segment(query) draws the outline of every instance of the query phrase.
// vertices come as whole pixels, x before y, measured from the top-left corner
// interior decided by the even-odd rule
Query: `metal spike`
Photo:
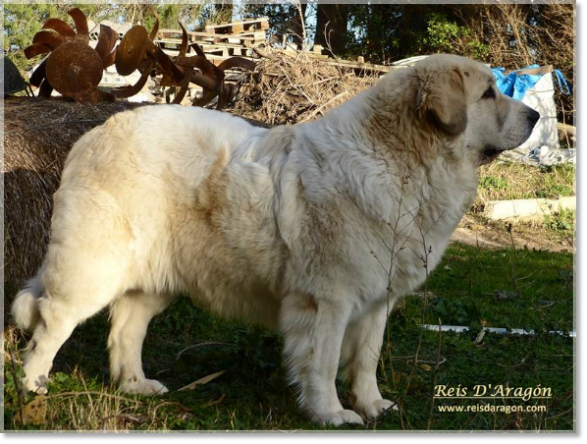
[[[188,34],[186,29],[183,24],[179,21],[178,22],[182,30],[182,41],[179,50],[179,57],[184,57],[186,54],[188,47]]]
[[[32,74],[29,80],[31,84],[37,87],[40,87],[41,83],[42,83],[46,76],[46,65],[47,59],[45,59]]]
[[[39,88],[38,95],[36,96],[46,98],[50,97],[53,90],[53,88],[47,79],[44,79]]]
[[[64,39],[61,35],[56,32],[52,31],[39,31],[34,35],[33,39],[33,43],[42,43],[48,46],[52,49],[54,49],[61,45],[64,41]]]
[[[52,48],[47,45],[43,43],[37,42],[25,48],[24,52],[27,59],[31,59],[31,58],[41,54],[44,54],[50,52]]]
[[[95,50],[98,54],[102,60],[106,59],[116,45],[118,34],[109,27],[101,24],[100,27],[100,33],[97,45],[96,44]]]
[[[157,35],[159,27],[159,20],[158,15],[155,10],[154,12],[156,17],[156,20],[152,30],[151,31],[149,35],[150,40],[153,41],[154,41]]]
[[[75,37],[75,32],[71,26],[65,22],[59,19],[53,18],[49,18],[45,23],[42,28],[45,29],[52,29],[60,34],[65,37]]]
[[[74,8],[66,12],[71,16],[74,22],[78,35],[89,36],[89,32],[88,28],[87,19],[84,13],[78,8]]]
[[[116,88],[113,89],[112,92],[116,97],[121,98],[125,98],[130,97],[140,92],[146,83],[152,68],[152,64],[150,69],[146,69],[142,74],[139,80],[135,85]]]

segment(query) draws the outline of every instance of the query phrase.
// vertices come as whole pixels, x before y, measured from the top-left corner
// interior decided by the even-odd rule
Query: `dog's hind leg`
[[[55,193],[55,209],[52,220],[52,238],[42,267],[31,289],[25,289],[21,296],[22,300],[12,311],[18,315],[15,320],[24,327],[33,329],[33,336],[25,351],[23,368],[25,375],[23,382],[26,388],[41,393],[46,392],[46,384],[53,360],[59,349],[71,334],[77,325],[102,310],[128,288],[130,258],[128,245],[131,238],[131,230],[112,198],[106,193],[88,191],[84,188],[70,188],[66,187]]]
[[[349,324],[345,333],[342,349],[342,361],[345,366],[351,385],[350,401],[354,410],[366,419],[371,419],[376,417],[384,411],[394,406],[393,402],[382,398],[378,388],[376,375],[383,339],[383,335],[390,308],[389,308],[386,300],[358,320]]]
[[[102,276],[91,279],[81,273],[76,278],[75,274],[65,277],[67,281],[56,287],[52,284],[42,287],[42,292],[35,302],[38,313],[38,320],[35,325],[32,338],[24,351],[23,358],[24,363],[23,368],[25,375],[23,382],[26,389],[42,394],[48,392],[46,387],[49,372],[52,366],[53,360],[59,349],[72,333],[77,325],[100,311],[116,296],[116,290],[110,285],[104,285],[97,282]],[[56,276],[46,277],[47,273],[51,273],[51,266],[42,272],[45,278],[40,280],[50,281]]]
[[[351,307],[337,301],[319,300],[303,295],[295,294],[286,297],[282,302],[280,316],[281,328],[284,334],[284,352],[290,375],[291,382],[300,386],[300,404],[316,421],[336,425],[347,423],[362,423],[362,419],[354,411],[343,409],[337,394],[335,380],[339,364],[342,339],[349,318]]]
[[[119,384],[122,390],[129,393],[146,394],[162,394],[168,391],[163,384],[155,380],[146,379],[142,366],[141,354],[143,342],[147,331],[148,325],[152,318],[166,309],[173,300],[174,296],[153,294],[140,291],[133,291],[125,294],[113,302],[110,308],[111,326],[108,342],[110,357],[111,379]]]

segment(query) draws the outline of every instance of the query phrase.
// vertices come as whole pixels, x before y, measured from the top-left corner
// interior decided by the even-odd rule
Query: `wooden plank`
[[[188,32],[188,37],[190,42],[198,42],[202,41],[218,43],[225,42],[236,44],[244,45],[246,42],[256,44],[254,45],[265,43],[266,37],[264,30],[251,33],[233,34],[214,34],[194,32]],[[172,40],[176,40],[181,43],[181,31],[169,30],[164,30],[161,34],[160,38],[155,39],[155,43],[160,41],[171,43]]]
[[[366,70],[384,72],[388,72],[394,69],[405,69],[402,67],[397,67],[380,65],[365,63],[360,63],[349,61],[344,60],[340,60],[336,61],[331,59],[324,62],[325,63],[333,66],[337,66],[356,69],[362,69]]]
[[[241,33],[245,31],[245,26],[241,24],[233,24],[230,29],[232,34]]]
[[[206,25],[205,29],[207,33],[223,34],[232,33],[236,33],[243,32],[246,28],[246,30],[253,29],[258,29],[265,30],[269,28],[268,18],[264,17],[262,18],[256,19],[217,25]]]
[[[310,52],[306,52],[306,54],[310,57],[314,59],[329,59],[333,60],[327,55],[323,55],[319,53]],[[294,57],[298,56],[300,53],[300,51],[290,48],[287,49],[278,51],[280,52],[288,55]]]
[[[559,122],[557,122],[557,128],[558,130],[566,133],[572,136],[576,136],[576,127],[571,125],[566,124]]]

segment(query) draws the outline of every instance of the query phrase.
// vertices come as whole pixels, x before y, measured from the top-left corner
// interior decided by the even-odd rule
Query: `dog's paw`
[[[355,411],[359,413],[362,417],[368,420],[373,419],[389,409],[394,410],[398,410],[397,404],[389,400],[383,399],[378,399],[372,402],[364,403],[357,403],[354,407]]]
[[[358,414],[351,410],[344,409],[335,412],[319,414],[316,414],[315,419],[320,422],[324,424],[328,424],[332,425],[337,426],[347,423],[352,424],[363,424],[363,420]]]
[[[121,390],[127,393],[131,394],[154,395],[161,395],[166,393],[169,391],[163,384],[156,380],[129,378],[120,386]]]

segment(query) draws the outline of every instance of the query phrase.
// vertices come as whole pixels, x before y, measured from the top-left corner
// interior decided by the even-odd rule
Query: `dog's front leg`
[[[387,409],[398,409],[392,401],[382,398],[378,388],[376,375],[383,339],[384,331],[389,313],[396,300],[390,301],[384,300],[361,318],[349,324],[346,331],[342,347],[342,361],[346,368],[351,384],[350,400],[354,410],[368,420],[373,419]]]
[[[284,335],[284,352],[291,382],[300,386],[300,404],[311,416],[314,420],[335,425],[346,423],[363,423],[361,417],[351,410],[344,410],[338,398],[335,381],[339,364],[342,341],[350,313],[350,305],[341,301],[321,299],[299,294],[292,294],[285,298],[282,304],[280,315],[281,328]]]

